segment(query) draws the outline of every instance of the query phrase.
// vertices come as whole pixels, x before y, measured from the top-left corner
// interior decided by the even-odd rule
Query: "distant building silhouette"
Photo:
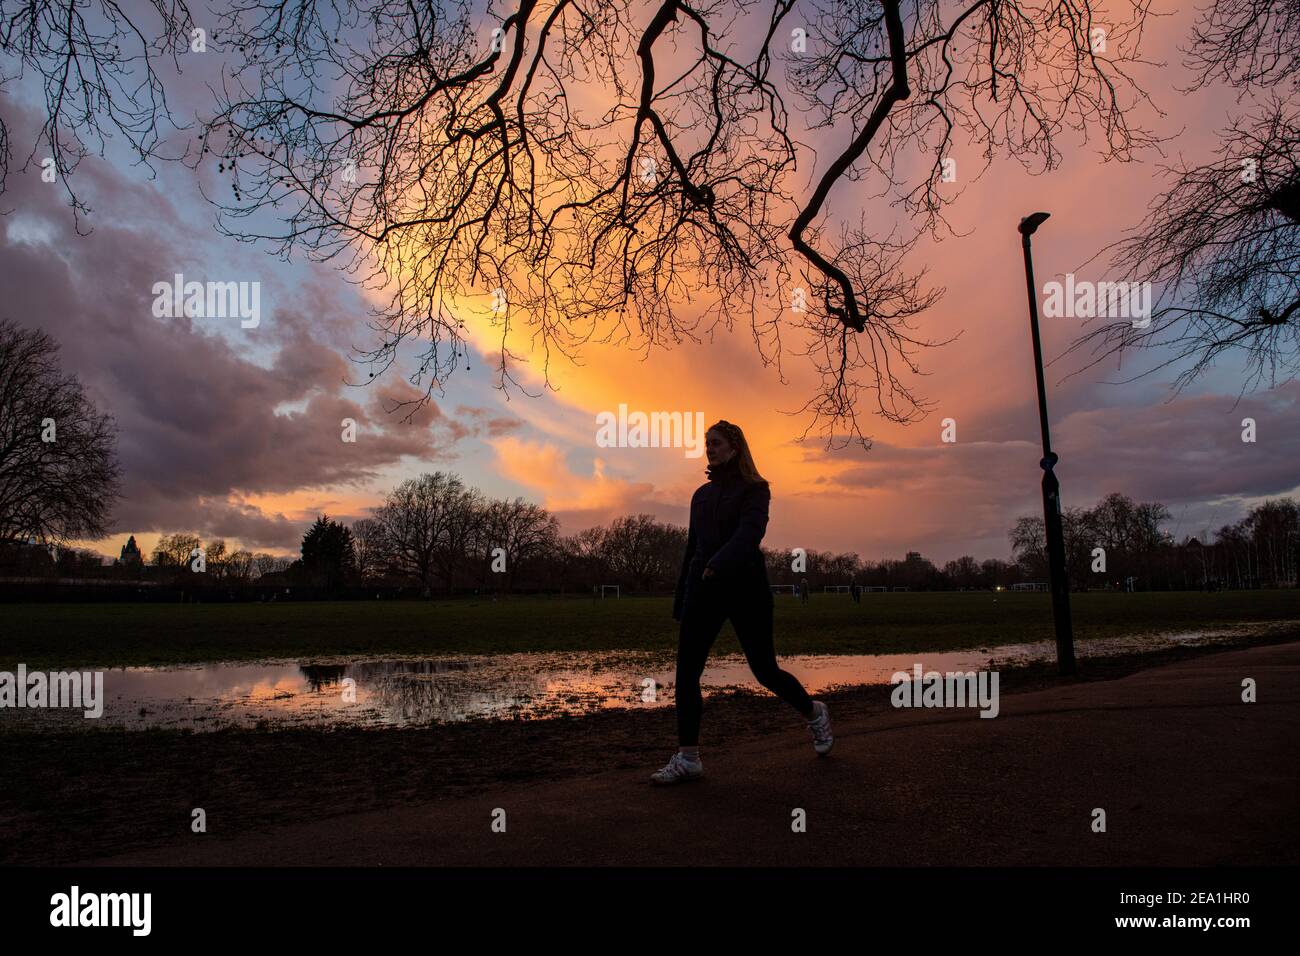
[[[118,561],[120,565],[137,569],[141,568],[143,564],[143,558],[140,550],[133,535],[131,535],[127,543],[122,547]]]

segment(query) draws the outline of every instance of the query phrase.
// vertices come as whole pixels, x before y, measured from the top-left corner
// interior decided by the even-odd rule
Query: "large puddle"
[[[289,661],[208,665],[176,668],[129,668],[104,670],[104,711],[101,719],[83,719],[80,711],[0,709],[0,720],[10,727],[92,727],[110,724],[132,729],[185,727],[199,730],[233,726],[334,726],[401,727],[484,718],[536,719],[615,708],[671,707],[674,663],[669,656],[627,652],[570,652],[414,659]],[[786,656],[780,661],[813,695],[841,685],[889,684],[892,674],[921,665],[924,670],[969,671],[1055,660],[1054,643],[1044,642],[954,652],[881,655]],[[1260,631],[1258,625],[1200,632],[1078,641],[1079,657],[1157,650],[1165,647],[1233,643]],[[730,688],[759,689],[742,656],[712,658],[701,680],[706,696]]]

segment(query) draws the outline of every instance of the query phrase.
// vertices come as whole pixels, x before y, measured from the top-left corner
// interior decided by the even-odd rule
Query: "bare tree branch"
[[[129,15],[116,0],[5,0],[0,5],[0,94],[17,85],[29,71],[41,77],[45,107],[39,132],[22,168],[50,158],[81,232],[81,218],[90,210],[76,192],[73,175],[79,163],[93,149],[103,157],[107,141],[116,133],[126,141],[144,166],[157,156],[168,125],[175,129],[162,80],[154,66],[160,58],[169,58],[179,72],[179,51],[185,48],[193,21],[185,0],[150,0]],[[0,116],[0,193],[10,167],[9,134],[4,118]]]
[[[384,293],[369,323],[376,339],[358,355],[372,378],[401,361],[426,402],[465,361],[468,323],[490,330],[501,343],[493,362],[497,387],[518,389],[517,364],[532,360],[550,387],[553,359],[579,360],[588,343],[614,344],[646,353],[747,321],[761,359],[780,370],[787,338],[821,379],[802,411],[827,439],[866,441],[856,415],[865,396],[885,418],[911,422],[927,407],[912,390],[918,350],[939,343],[915,337],[909,322],[940,296],[903,270],[918,237],[942,226],[944,162],[959,131],[991,159],[1003,152],[1037,170],[1054,168],[1063,131],[1096,135],[1104,155],[1125,160],[1154,140],[1127,122],[1126,110],[1145,96],[1125,71],[1136,59],[1147,0],[1118,5],[1128,18],[1101,23],[1088,0],[884,0],[515,0],[506,13],[480,15],[465,1],[368,0],[348,5],[240,0],[220,29],[245,59],[225,76],[197,158],[212,157],[229,176],[232,198],[221,198],[223,230],[287,256],[300,249]],[[877,199],[903,206],[911,228],[881,227]],[[823,164],[805,138],[845,143]],[[848,185],[869,177],[880,187],[874,195],[852,195]]]

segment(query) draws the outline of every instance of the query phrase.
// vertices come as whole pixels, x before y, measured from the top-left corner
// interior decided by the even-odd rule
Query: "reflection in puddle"
[[[343,659],[309,663],[269,662],[174,668],[125,668],[105,671],[104,717],[88,721],[69,711],[0,710],[0,720],[64,728],[89,728],[108,724],[135,729],[155,727],[204,729],[269,723],[275,726],[414,726],[476,718],[534,719],[613,708],[672,706],[673,662],[671,655],[629,652],[564,652],[408,660],[360,661]],[[1054,644],[1043,642],[953,652],[880,655],[781,656],[780,661],[814,695],[836,686],[889,683],[892,674],[920,663],[925,670],[976,670],[1054,659]],[[1084,640],[1077,642],[1080,657],[1153,650],[1180,645],[1232,643],[1261,629],[1240,627],[1218,631]],[[758,689],[742,656],[712,658],[701,680],[706,694],[730,687]]]

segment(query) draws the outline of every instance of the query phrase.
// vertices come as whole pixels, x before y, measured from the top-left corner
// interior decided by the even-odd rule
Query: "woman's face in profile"
[[[735,453],[735,449],[719,431],[709,430],[706,434],[706,456],[710,465],[717,465],[730,459]]]

